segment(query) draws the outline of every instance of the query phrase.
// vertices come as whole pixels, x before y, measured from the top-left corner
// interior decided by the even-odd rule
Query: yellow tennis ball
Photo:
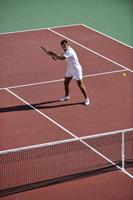
[[[123,76],[126,77],[128,75],[125,73],[123,73]]]

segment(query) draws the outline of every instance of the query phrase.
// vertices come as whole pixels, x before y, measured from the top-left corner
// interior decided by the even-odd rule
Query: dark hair
[[[63,40],[59,43],[62,45],[67,44],[69,42],[67,40]]]

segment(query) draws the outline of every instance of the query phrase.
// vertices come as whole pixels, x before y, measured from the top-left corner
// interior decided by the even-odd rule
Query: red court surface
[[[1,197],[1,200],[37,200],[35,199],[43,200],[41,199],[50,200],[65,200],[69,199],[74,200],[82,200],[80,199],[87,200],[104,200],[102,199],[111,200],[132,200],[133,196],[132,187],[133,183],[132,179],[128,177],[120,172],[112,172],[114,173],[109,173],[82,179],[68,182],[60,184],[52,185],[47,187],[29,191],[15,194],[9,196]]]
[[[133,127],[133,92],[132,88],[133,82],[132,48],[116,41],[89,28],[83,25],[72,26],[40,30],[6,34],[0,35],[0,42],[1,44],[0,51],[2,55],[0,59],[1,67],[0,88],[0,97],[1,101],[0,108],[1,120],[1,139],[0,150],[4,150],[37,144],[56,141],[66,139],[73,138],[73,134],[78,137],[131,128]],[[120,171],[116,171],[60,184],[50,186],[26,192],[20,193],[1,198],[4,200],[29,199],[61,200],[72,199],[81,199],[85,200],[92,199],[96,200],[103,199],[117,200],[122,199],[128,199],[129,200],[133,198],[133,193],[131,189],[132,185],[132,179]],[[63,61],[53,61],[41,51],[40,46],[43,45],[58,53],[62,52],[59,42],[64,38],[68,39],[71,45],[77,52],[80,62],[83,66],[84,82],[87,88],[90,100],[90,106],[83,106],[83,97],[74,79],[70,86],[70,101],[61,103],[59,100],[64,94],[63,80],[67,64]],[[129,172],[133,174],[132,167]],[[127,76],[122,76],[124,71]]]

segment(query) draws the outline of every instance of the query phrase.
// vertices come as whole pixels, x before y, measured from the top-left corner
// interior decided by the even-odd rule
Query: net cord
[[[93,138],[97,136],[95,135],[88,136],[86,137],[82,137],[78,138],[78,137],[72,139],[66,140],[55,142],[54,143],[55,144],[61,144],[72,141],[79,141],[90,149],[94,152],[99,155],[114,166],[115,166],[120,170],[124,172],[126,174],[131,178],[133,178],[133,175],[132,175],[125,170],[125,140],[124,133],[129,132],[129,128],[128,131],[127,130],[113,132],[102,134],[98,134],[98,137],[100,137],[99,135],[103,136],[108,135],[116,134],[120,134],[122,135],[121,150],[121,155],[122,167],[121,167],[112,161],[107,157],[105,156],[94,148],[82,140],[84,139],[84,140],[89,138]],[[13,152],[15,152],[27,149],[31,149],[31,147],[29,148],[22,148],[16,149],[12,151],[10,150],[5,151],[4,154],[7,153],[15,151]],[[35,148],[35,147],[36,146],[36,148],[42,146],[47,146],[45,145],[47,144],[48,147],[48,144],[48,143],[40,145],[35,145],[32,147]],[[49,143],[49,144],[54,145],[53,144]]]
[[[18,148],[11,149],[0,151],[0,155],[6,154],[14,152],[24,151],[25,150],[34,149],[42,147],[55,145],[60,144],[67,143],[71,142],[84,140],[89,139],[100,137],[108,136],[110,135],[114,135],[119,133],[123,133],[121,132],[125,133],[128,132],[133,131],[133,128],[129,128],[129,129],[120,130],[116,131],[114,131],[103,133],[95,134],[87,136],[81,137],[77,137],[70,139],[63,140],[52,142],[40,144],[27,146]]]

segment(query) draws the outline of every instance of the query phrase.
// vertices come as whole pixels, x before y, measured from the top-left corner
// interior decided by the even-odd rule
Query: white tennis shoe
[[[69,100],[71,98],[68,96],[64,96],[66,97],[63,97],[59,100],[62,102]],[[86,98],[84,102],[84,106],[85,104],[86,106],[90,104],[89,98]]]
[[[71,98],[68,96],[64,96],[66,97],[62,97],[60,100],[61,102],[69,100]]]
[[[84,106],[85,104],[86,106],[90,104],[89,98],[86,98],[84,102]]]

